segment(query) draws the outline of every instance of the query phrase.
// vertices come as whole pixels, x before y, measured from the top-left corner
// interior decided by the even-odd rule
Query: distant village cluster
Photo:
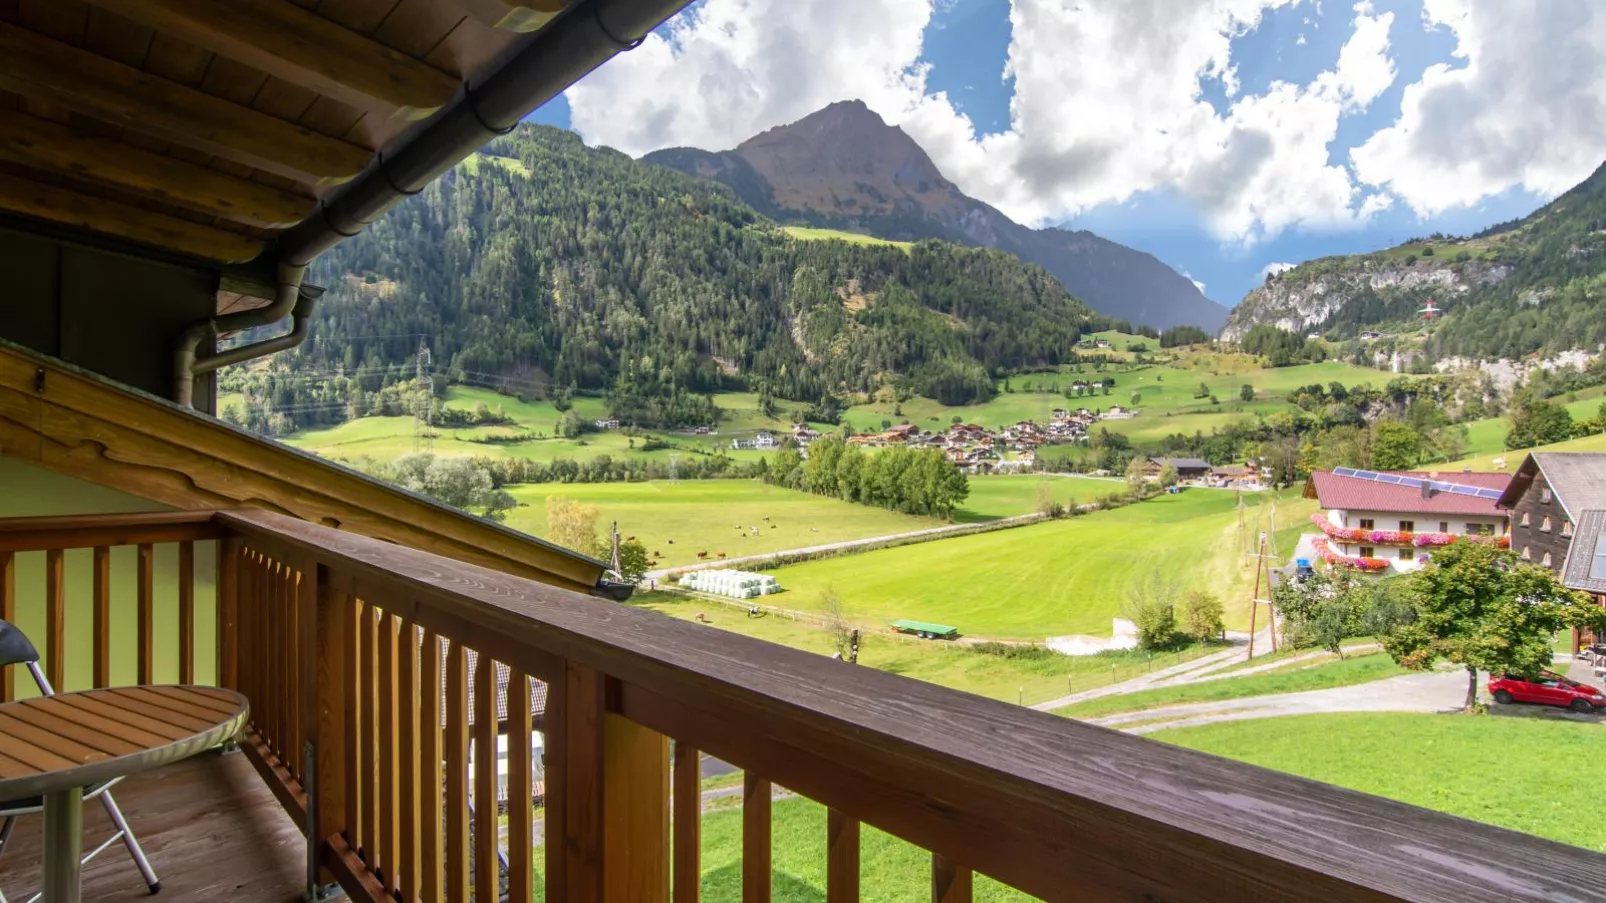
[[[846,440],[852,445],[875,448],[886,447],[931,448],[941,450],[950,461],[966,472],[982,474],[1034,466],[1038,448],[1045,445],[1078,443],[1085,440],[1092,425],[1103,419],[1130,419],[1138,412],[1116,404],[1104,411],[1055,409],[1047,425],[1028,419],[996,429],[974,424],[957,423],[944,430],[930,430],[915,424],[896,425],[882,432],[853,435]],[[750,439],[732,439],[731,448],[764,450],[778,448],[783,440],[771,432],[760,432]],[[798,447],[805,448],[823,434],[805,424],[796,424],[789,436]]]

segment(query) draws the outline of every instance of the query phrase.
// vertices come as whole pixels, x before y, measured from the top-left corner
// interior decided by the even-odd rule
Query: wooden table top
[[[197,686],[144,686],[81,691],[0,704],[0,801],[33,797],[78,786],[85,787],[181,760],[233,738],[245,724],[249,705],[244,696],[230,690]]]

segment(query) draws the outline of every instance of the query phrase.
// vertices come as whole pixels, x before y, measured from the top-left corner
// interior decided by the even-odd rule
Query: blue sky
[[[1527,213],[1591,172],[1606,152],[1606,38],[1606,3],[1534,0],[856,0],[701,0],[641,48],[612,62],[531,117],[635,154],[676,143],[719,150],[837,100],[858,98],[910,133],[961,188],[1026,223],[1086,229],[1151,253],[1202,284],[1208,296],[1230,307],[1258,283],[1267,265],[1381,248],[1436,231],[1460,235]]]

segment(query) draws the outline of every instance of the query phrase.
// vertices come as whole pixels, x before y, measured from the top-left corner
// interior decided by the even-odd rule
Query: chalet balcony
[[[932,900],[969,901],[977,873],[1047,900],[1204,902],[1413,900],[1458,903],[1587,899],[1606,883],[1606,856],[1131,736],[692,624],[448,558],[263,511],[240,510],[0,520],[1,613],[40,612],[45,669],[68,690],[114,682],[121,661],[139,682],[175,679],[235,687],[252,702],[237,755],[207,754],[124,783],[119,797],[172,898],[287,901],[306,891],[310,870],[358,900],[685,901],[699,900],[700,752],[744,768],[742,900],[770,900],[771,787],[779,786],[826,805],[826,901],[859,901],[860,824],[872,825],[930,851]],[[112,851],[86,872],[85,900],[133,900],[145,891],[128,862]],[[0,888],[17,900],[36,885],[37,836],[23,830],[0,863]],[[63,561],[108,561],[121,546],[137,549],[131,587],[120,570],[100,567],[86,606]],[[506,774],[486,755],[501,733],[508,737]],[[522,753],[539,730],[543,762]],[[505,807],[473,804],[496,795]]]

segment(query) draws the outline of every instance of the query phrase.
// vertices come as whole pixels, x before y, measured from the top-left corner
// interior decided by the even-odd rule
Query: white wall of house
[[[1506,517],[1433,514],[1410,512],[1340,509],[1327,509],[1327,519],[1332,525],[1345,528],[1390,531],[1409,530],[1416,533],[1447,533],[1455,535],[1471,535],[1491,529],[1494,535],[1505,535],[1509,529]],[[1331,549],[1340,554],[1353,557],[1373,557],[1388,561],[1391,573],[1404,573],[1421,567],[1431,549],[1385,545],[1370,546],[1360,543],[1330,541]]]

